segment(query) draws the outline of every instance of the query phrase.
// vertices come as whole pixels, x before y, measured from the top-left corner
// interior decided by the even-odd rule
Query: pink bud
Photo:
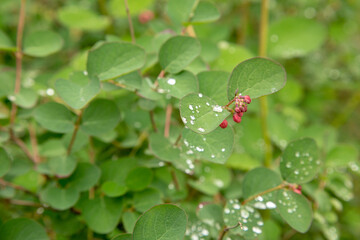
[[[238,114],[234,114],[233,117],[234,122],[239,123],[241,122],[241,118]]]
[[[247,104],[250,104],[252,100],[251,100],[250,96],[246,95],[245,97],[244,95],[244,99]]]

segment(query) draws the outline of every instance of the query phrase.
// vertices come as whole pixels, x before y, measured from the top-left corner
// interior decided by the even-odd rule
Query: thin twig
[[[74,131],[72,135],[70,143],[67,150],[67,155],[70,155],[71,153],[72,148],[75,141],[76,137],[80,124],[82,118],[83,110],[84,109],[82,109],[79,114],[74,127]]]
[[[19,185],[17,185],[13,183],[6,181],[1,178],[0,179],[0,185],[7,186],[17,190],[19,190],[26,193],[30,194],[37,197],[38,196],[34,193],[23,187]]]
[[[174,144],[174,146],[178,146],[182,137],[182,134],[180,133],[176,140]]]
[[[174,185],[176,190],[180,190],[180,187],[178,179],[176,174],[174,170],[175,169],[171,169],[170,171]]]
[[[167,139],[169,137],[170,131],[171,118],[172,110],[172,105],[170,104],[168,104],[166,110],[165,126],[164,131],[164,135]]]
[[[129,156],[135,156],[135,155],[138,150],[142,145],[145,140],[146,140],[148,135],[147,132],[143,131],[145,132],[142,132],[138,139],[138,141],[136,145],[135,147],[134,145],[134,147],[130,153]]]
[[[156,123],[154,117],[154,111],[152,110],[150,110],[149,113],[151,121],[152,127],[155,133],[156,132],[158,131],[157,128]]]
[[[38,144],[36,134],[36,130],[34,125],[35,125],[34,123],[30,123],[29,126],[29,130],[30,140],[32,148],[33,157],[36,164],[40,163],[41,160],[39,154],[38,148]]]
[[[244,205],[260,196],[261,196],[274,191],[285,188],[287,186],[289,186],[287,184],[283,183],[277,186],[266,190],[262,192],[252,196],[244,200],[241,204]]]
[[[37,207],[45,207],[42,204],[29,201],[21,200],[14,199],[10,199],[9,202],[10,204],[17,205],[26,206],[35,207],[39,208]]]
[[[15,142],[15,144],[19,146],[26,155],[33,163],[37,164],[37,160],[35,159],[26,145],[21,139],[17,138],[12,130],[10,130],[10,139]]]
[[[132,43],[135,43],[136,42],[135,37],[134,30],[131,17],[129,8],[128,3],[128,1],[126,0],[124,0],[126,11],[126,15],[127,13],[128,20],[130,31],[131,36],[132,40]]]
[[[270,167],[272,162],[272,148],[271,141],[267,125],[268,107],[267,98],[268,97],[264,96],[260,98],[260,106],[261,112],[260,110],[261,119],[260,117],[261,122],[262,134],[264,139],[265,147],[265,161],[264,163],[266,167]],[[259,56],[266,56],[267,48],[268,23],[269,7],[269,0],[262,0],[261,5],[261,15],[260,19],[259,38]]]
[[[20,10],[18,23],[17,32],[16,46],[17,48],[15,55],[16,59],[16,74],[15,83],[14,94],[16,97],[16,94],[20,92],[21,85],[22,65],[22,55],[23,57],[22,48],[23,33],[25,21],[25,14],[26,0],[21,0]],[[13,100],[10,116],[10,122],[11,128],[13,124],[14,124],[16,116],[17,110],[17,106],[15,102]]]
[[[222,240],[226,233],[230,230],[238,227],[242,225],[241,224],[239,221],[235,226],[229,227],[224,227],[222,231],[221,231],[219,236],[218,239],[218,240]]]

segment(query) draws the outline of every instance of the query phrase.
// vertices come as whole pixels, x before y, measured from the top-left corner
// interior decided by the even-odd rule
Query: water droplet
[[[241,213],[241,217],[244,218],[248,218],[250,214],[249,213],[249,212],[243,209],[242,209],[240,213]]]
[[[263,226],[264,223],[262,221],[258,221],[257,223],[258,224],[256,225]]]
[[[229,208],[225,208],[224,211],[225,214],[229,214],[230,213],[230,209]]]
[[[46,94],[49,96],[53,96],[55,92],[54,89],[50,88],[49,87],[46,91]]]
[[[268,201],[267,203],[266,201],[266,206],[268,209],[272,209],[276,208],[276,204],[274,202],[270,201]]]
[[[194,109],[192,105],[189,105],[189,109],[192,110]]]
[[[187,119],[184,117],[182,117],[182,121],[184,122],[185,125],[187,123]]]
[[[175,85],[176,84],[176,80],[172,78],[171,78],[167,80],[167,83],[170,85]]]
[[[236,203],[236,204],[233,205],[233,208],[236,209],[240,209],[240,205]]]
[[[224,151],[227,149],[223,148],[221,150],[222,152],[226,152]]]
[[[198,131],[203,132],[205,132],[205,129],[203,128],[198,128]]]
[[[217,105],[215,106],[213,106],[213,111],[215,112],[219,112],[220,114],[223,110],[223,108],[221,106]]]
[[[286,168],[291,168],[292,165],[291,162],[287,162],[286,164]]]
[[[205,149],[198,146],[196,148],[197,151],[201,152],[205,151],[203,150]]]
[[[263,197],[262,196],[258,196],[254,199],[257,201],[261,201],[259,202],[263,201]]]
[[[190,115],[192,116],[189,117],[193,120],[195,120],[195,116]]]
[[[294,173],[296,175],[300,174],[299,173],[299,170],[295,170]]]
[[[217,187],[222,188],[224,185],[223,181],[219,179],[215,179],[214,182],[214,183]]]
[[[254,204],[254,208],[255,207],[259,209],[266,209],[266,205],[262,202],[257,202]]]
[[[205,105],[210,106],[210,103],[208,102],[205,103],[207,104]]]
[[[243,226],[242,230],[245,231],[249,230],[248,229],[248,227],[247,226]]]
[[[203,236],[208,236],[209,235],[209,231],[207,229],[203,229],[201,233]]]
[[[253,228],[252,226],[252,230],[254,233],[261,234],[262,232],[262,230],[258,227],[254,226]]]
[[[201,98],[204,96],[202,95],[204,94],[200,93],[197,95]]]
[[[212,153],[211,158],[215,158],[215,155],[213,154]]]
[[[300,152],[296,152],[295,155],[297,157],[301,156],[300,155]]]
[[[192,120],[190,120],[190,124],[193,125],[194,125],[194,121]]]

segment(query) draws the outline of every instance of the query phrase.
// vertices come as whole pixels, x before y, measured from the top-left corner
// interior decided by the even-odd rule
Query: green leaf
[[[269,30],[269,55],[277,58],[281,57],[284,58],[301,57],[317,49],[323,44],[326,38],[327,34],[326,28],[319,21],[313,20],[308,19],[300,17],[285,17],[280,20],[275,22],[270,25]]]
[[[226,105],[228,103],[227,94],[227,83],[230,75],[228,72],[218,71],[206,71],[198,74],[197,76],[199,83],[199,92],[203,93],[204,95],[209,97],[211,98],[218,103],[222,105]]]
[[[291,183],[297,183],[299,184],[308,182],[312,180],[317,174],[319,170],[320,164],[318,149],[316,143],[313,139],[309,138],[305,138],[296,140],[288,144],[288,145],[284,151],[280,163],[280,169],[283,179]]]
[[[215,101],[201,93],[197,94],[193,93],[188,95],[181,99],[180,104],[180,114],[183,121],[186,127],[197,133],[202,134],[206,134],[212,131],[219,126],[219,125],[230,113],[217,104]]]
[[[251,58],[255,56],[253,53],[243,46],[234,43],[230,43],[225,41],[220,41],[218,45],[218,46],[220,50],[220,56],[211,63],[211,69],[216,70],[228,71],[232,71],[238,64],[238,63],[246,60]],[[209,33],[207,34],[213,34],[211,33],[213,32]]]
[[[279,212],[282,218],[293,228],[297,231],[304,233],[308,230],[311,224],[312,220],[312,210],[310,204],[307,199],[303,196],[292,191],[286,190],[281,190],[277,192],[278,199],[277,203]]]
[[[247,173],[244,178],[242,186],[243,194],[244,199],[251,197],[270,189],[280,185],[282,182],[281,177],[275,172],[269,169],[263,167],[259,167],[252,170]],[[275,200],[274,200],[272,192],[264,195],[257,197],[254,201],[253,206],[257,208],[263,209],[270,208],[276,208]]]
[[[128,188],[124,185],[122,185],[114,181],[106,181],[102,184],[101,189],[102,191],[106,196],[111,197],[118,197],[123,195],[127,192]]]
[[[24,218],[16,218],[18,219],[13,219],[6,222],[0,226],[0,236],[1,240],[49,240],[49,237],[47,236],[45,228],[41,225],[35,221],[30,219]]]
[[[219,164],[211,163],[205,163],[205,162],[195,168],[198,179],[196,181],[189,179],[188,183],[194,188],[201,192],[202,192],[208,195],[213,195],[217,194],[220,190],[225,189],[230,185],[232,177],[231,171],[223,165]]]
[[[139,191],[143,190],[151,183],[153,176],[153,175],[152,171],[148,168],[142,167],[138,167],[129,172],[129,174],[127,176],[125,181],[126,185],[130,190],[135,191]]]
[[[30,170],[24,174],[19,175],[15,177],[12,181],[15,184],[21,186],[26,189],[35,193],[38,189],[45,181],[45,177],[40,173],[32,169]]]
[[[71,107],[75,109],[80,109],[84,107],[89,101],[97,95],[100,90],[100,82],[95,76],[88,78],[87,73],[83,72],[75,72],[70,75],[70,80],[60,79],[55,82],[55,90],[60,97]]]
[[[167,13],[168,15],[175,24],[181,24],[185,22],[188,22],[190,15],[192,11],[195,6],[196,0],[184,0],[180,1],[176,0],[169,0],[167,3]]]
[[[106,42],[98,45],[89,52],[88,57],[87,66],[87,70],[90,76],[98,76],[99,80],[103,81],[108,79],[115,78],[141,68],[145,62],[145,51],[141,48],[136,45],[130,43],[118,42]]]
[[[126,177],[130,171],[136,167],[136,159],[129,157],[125,157],[127,158],[121,158],[115,161],[107,161],[101,165],[101,182],[112,181],[116,182],[120,185],[125,185],[125,181]]]
[[[0,169],[0,177],[3,177],[9,170],[11,166],[12,159],[10,155],[1,147],[0,148],[0,164],[1,168]]]
[[[212,22],[218,20],[220,17],[220,13],[216,6],[212,3],[207,1],[200,1],[196,8],[194,12],[194,16],[191,19],[191,23],[203,23]]]
[[[167,76],[165,77],[167,78],[161,78],[158,80],[160,89],[159,87],[158,91],[160,92],[164,91],[164,92],[169,94],[169,95],[180,99],[190,93],[198,92],[198,83],[196,78],[194,74],[188,71],[183,71],[177,74],[171,74]]]
[[[154,133],[150,135],[149,140],[149,147],[151,150],[159,159],[170,162],[176,162],[180,157],[180,152],[179,148],[175,147],[170,141],[161,134],[159,133]]]
[[[187,217],[184,211],[180,208],[174,205],[170,204],[162,204],[164,205],[159,205],[152,208],[141,216],[137,222],[134,229],[133,236],[133,240],[176,240],[183,239],[185,233],[187,221]]]
[[[157,190],[153,188],[148,188],[143,191],[139,192],[135,192],[133,200],[134,206],[135,209],[140,212],[144,212],[150,208],[154,206],[162,203],[161,197],[161,193]]]
[[[120,120],[121,116],[120,112],[117,106],[113,101],[105,99],[97,99],[92,101],[89,105],[85,110],[83,114],[81,126],[81,130],[90,135],[100,135],[103,133],[108,132],[115,128]]]
[[[220,226],[222,226],[224,224],[223,219],[222,207],[220,205],[216,204],[210,204],[212,203],[208,204],[199,204],[199,209],[197,213],[198,218],[203,222],[211,226],[214,226],[218,224]]]
[[[82,204],[82,215],[89,228],[93,230],[94,232],[102,234],[108,233],[114,230],[120,220],[123,208],[123,203],[122,199],[109,198],[105,197],[97,197],[94,199],[86,199]]]
[[[110,19],[107,17],[98,15],[91,11],[86,9],[83,9],[77,6],[67,6],[60,9],[57,13],[59,21],[64,25],[70,28],[75,29],[87,31],[97,31],[105,29],[110,23]]]
[[[200,55],[201,50],[201,46],[198,40],[194,38],[185,36],[176,36],[169,39],[164,43],[160,49],[159,54],[159,62],[162,68],[167,72],[175,74],[182,70],[193,61],[196,57]]]
[[[15,103],[19,106],[23,108],[30,108],[34,107],[38,99],[38,95],[37,94],[33,89],[27,88],[22,88],[19,93],[15,95]]]
[[[70,175],[75,170],[77,163],[76,159],[72,156],[71,155],[69,156],[63,155],[61,156],[52,158],[48,160],[48,165],[53,174],[54,174],[59,177],[66,177]]]
[[[350,163],[359,161],[358,160],[359,154],[359,150],[354,145],[348,144],[340,144],[342,145],[338,145],[331,150],[327,155],[326,160],[326,166],[331,167],[345,167],[349,165]]]
[[[232,100],[237,89],[242,95],[249,95],[252,99],[257,98],[262,96],[271,94],[278,91],[283,88],[286,82],[286,74],[285,70],[282,65],[272,60],[264,58],[257,57],[242,62],[234,68],[229,79],[228,86],[228,99]]]
[[[40,125],[48,130],[55,132],[62,133],[72,132],[74,128],[73,118],[73,114],[63,105],[58,103],[52,102],[48,102],[37,107],[34,111],[34,118]]]
[[[74,188],[61,188],[56,186],[55,183],[51,183],[53,184],[50,184],[44,189],[40,192],[40,197],[42,201],[48,204],[53,208],[59,210],[65,210],[70,208],[75,205],[75,204],[79,199],[80,195],[78,191]]]
[[[197,159],[202,159],[217,163],[225,163],[232,153],[234,142],[234,136],[233,129],[230,127],[224,129],[220,128],[217,128],[213,131],[207,134],[200,135],[188,129],[184,128],[182,135],[184,152],[186,151],[186,154]]]
[[[127,234],[121,234],[117,236],[114,238],[111,239],[113,240],[133,240],[132,234],[125,233]]]
[[[257,210],[250,206],[246,205],[241,205],[237,199],[230,199],[227,203],[224,209],[224,221],[227,227],[232,227],[237,226],[239,222],[242,225],[230,230],[230,232],[238,234],[245,237],[245,239],[254,239],[258,237],[262,232],[263,222],[260,214]]]
[[[100,177],[101,173],[100,169],[95,165],[89,163],[83,162],[78,164],[75,170],[72,175],[68,178],[64,179],[64,183],[68,184],[69,189],[70,188],[75,189],[80,192],[89,190],[92,187],[97,183]]]
[[[47,30],[43,30],[45,31],[40,31],[34,32],[24,37],[24,48],[23,52],[27,55],[35,57],[45,57],[52,54],[57,52],[62,48],[63,44],[63,40],[59,34],[55,32]]]
[[[135,225],[137,221],[140,216],[140,214],[135,211],[136,212],[129,211],[125,211],[122,216],[122,222],[126,231],[127,232],[131,232],[132,234]]]
[[[16,48],[11,40],[7,35],[6,33],[1,30],[0,31],[0,50],[11,51],[16,51]]]

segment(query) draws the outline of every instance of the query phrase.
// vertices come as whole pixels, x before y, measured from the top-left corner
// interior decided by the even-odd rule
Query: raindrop
[[[175,85],[176,84],[176,80],[172,78],[171,78],[167,80],[167,83],[170,85]]]
[[[248,229],[248,227],[247,226],[243,226],[242,230],[245,231],[249,230]]]
[[[276,204],[274,202],[268,201],[267,203],[266,201],[266,206],[268,209],[272,209],[276,208]]]
[[[240,209],[240,205],[236,203],[236,204],[233,205],[233,208],[236,209]]]
[[[194,109],[192,105],[189,105],[189,109],[192,110]]]
[[[203,229],[201,233],[203,236],[208,236],[209,235],[209,231],[207,229]]]
[[[187,123],[187,119],[184,117],[182,117],[182,121],[184,122],[185,125]]]
[[[191,115],[190,118],[193,120],[195,120],[195,117]]]
[[[257,202],[254,204],[254,208],[255,207],[259,209],[266,209],[266,205],[262,202]]]
[[[50,88],[49,87],[46,91],[46,94],[49,96],[53,96],[55,92],[54,89]]]
[[[262,221],[258,221],[257,223],[258,224],[256,225],[263,226],[264,223]]]
[[[217,105],[215,106],[213,106],[213,111],[215,112],[219,112],[220,114],[223,110],[221,106]]]
[[[295,170],[294,173],[294,174],[298,175],[299,174],[299,170]]]
[[[225,148],[222,148],[221,151],[224,152],[225,152]]]
[[[200,93],[197,95],[201,98],[204,96],[202,95],[204,94]]]
[[[243,209],[241,211],[241,217],[246,218],[248,218],[250,214],[249,213],[249,212]]]
[[[225,214],[229,214],[230,213],[230,209],[229,208],[225,208],[224,211]]]
[[[291,162],[287,162],[286,164],[286,168],[291,168],[292,165]]]
[[[299,157],[300,155],[299,151],[298,153],[297,151],[295,154],[296,157]]]
[[[254,233],[261,234],[262,232],[262,230],[258,227],[254,226],[253,228],[252,226],[252,230]]]
[[[203,132],[205,132],[205,129],[203,128],[198,128],[198,131]]]

